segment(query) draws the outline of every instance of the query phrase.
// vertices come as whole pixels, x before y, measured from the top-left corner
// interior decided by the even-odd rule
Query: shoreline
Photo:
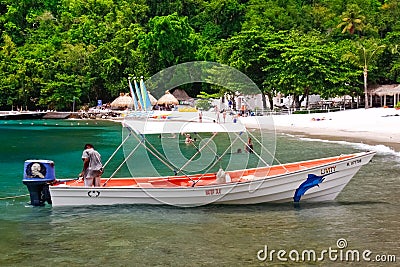
[[[318,139],[332,141],[343,141],[353,143],[357,143],[371,145],[371,146],[382,145],[386,146],[396,151],[396,152],[400,152],[400,143],[395,141],[391,139],[387,140],[387,138],[368,132],[352,132],[349,134],[344,132],[342,133],[339,132],[335,133],[328,133],[313,131],[308,131],[308,129],[295,129],[288,127],[284,127],[280,126],[275,128],[276,132],[280,134],[289,134],[294,135],[300,137],[304,137],[314,139]],[[361,136],[366,133],[369,135]]]
[[[279,133],[293,134],[311,138],[326,139],[334,141],[346,141],[356,143],[362,143],[370,145],[384,145],[398,152],[400,151],[400,111],[388,108],[372,108],[367,110],[363,109],[341,111],[326,113],[307,114],[275,115],[273,117],[275,130]]]

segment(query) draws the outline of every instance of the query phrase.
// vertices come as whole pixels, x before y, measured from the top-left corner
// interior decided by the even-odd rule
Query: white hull
[[[309,189],[301,197],[301,202],[305,201],[316,202],[334,200],[346,185],[362,166],[368,163],[375,153],[371,152],[362,152],[349,157],[307,168],[281,174],[264,177],[258,177],[252,180],[242,181],[247,178],[242,176],[240,181],[222,184],[188,186],[162,187],[119,186],[93,187],[73,186],[61,183],[50,187],[50,192],[53,206],[105,205],[126,204],[148,204],[186,206],[195,206],[211,204],[253,204],[269,202],[275,203],[284,202],[292,202],[297,189],[306,181],[309,174],[324,176],[323,181]]]

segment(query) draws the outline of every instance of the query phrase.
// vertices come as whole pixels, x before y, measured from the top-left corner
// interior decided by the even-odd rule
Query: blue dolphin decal
[[[293,198],[294,200],[294,202],[299,202],[301,198],[301,196],[305,194],[306,191],[313,187],[317,186],[324,181],[325,178],[324,177],[333,173],[330,173],[322,176],[318,176],[314,174],[308,174],[307,180],[303,182],[296,190]]]

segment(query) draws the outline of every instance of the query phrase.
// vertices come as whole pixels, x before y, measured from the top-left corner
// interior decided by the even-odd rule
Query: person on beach
[[[226,112],[227,111],[223,110],[223,118],[224,124],[226,121]]]
[[[255,152],[253,150],[253,148],[252,139],[250,138],[248,138],[248,141],[245,147],[246,152],[251,153]]]
[[[219,109],[217,105],[216,104],[214,108],[215,110],[216,118],[216,122],[219,123],[220,123],[220,113]]]
[[[83,177],[85,186],[92,187],[90,186],[100,187],[100,179],[103,172],[103,166],[101,160],[101,155],[95,150],[93,145],[91,144],[87,144],[84,146],[84,150],[82,154],[83,166],[82,172],[80,173],[79,178]]]

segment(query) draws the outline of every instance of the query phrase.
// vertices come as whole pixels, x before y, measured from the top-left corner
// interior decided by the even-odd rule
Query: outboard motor
[[[27,187],[30,193],[31,205],[36,206],[43,206],[46,202],[50,204],[52,203],[49,188],[49,184],[55,181],[55,175],[54,162],[50,160],[26,160],[24,166],[24,173],[23,182]]]

